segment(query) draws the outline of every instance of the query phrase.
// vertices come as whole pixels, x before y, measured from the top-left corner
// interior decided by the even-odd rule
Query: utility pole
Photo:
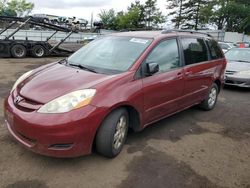
[[[93,23],[93,11],[91,14],[91,24],[90,22],[91,26],[90,25],[91,29],[92,31]]]

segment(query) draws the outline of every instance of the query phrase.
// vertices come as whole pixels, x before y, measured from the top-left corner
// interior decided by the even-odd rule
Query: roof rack
[[[213,36],[207,33],[197,31],[193,30],[187,30],[175,29],[171,29],[169,30],[164,30],[163,29],[162,34],[165,34],[175,32],[187,32],[193,34],[201,34],[206,35],[210,37],[211,37]]]

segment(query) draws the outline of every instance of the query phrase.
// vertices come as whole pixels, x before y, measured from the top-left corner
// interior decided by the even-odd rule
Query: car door
[[[174,112],[179,109],[178,105],[178,99],[182,96],[184,84],[183,73],[183,69],[181,65],[179,50],[179,46],[176,38],[161,41],[151,52],[143,63],[143,66],[148,63],[157,63],[159,66],[159,72],[153,75],[149,76],[145,76],[142,80],[144,99],[144,116],[145,124],[152,122],[158,119]]]
[[[184,107],[192,105],[196,103],[205,98],[206,95],[208,91],[209,87],[208,81],[210,81],[216,67],[214,63],[211,63],[211,61],[209,61],[209,56],[206,44],[202,38],[189,37],[187,38],[180,38],[182,46],[185,65],[184,68],[185,79],[184,96],[181,102],[182,106]]]

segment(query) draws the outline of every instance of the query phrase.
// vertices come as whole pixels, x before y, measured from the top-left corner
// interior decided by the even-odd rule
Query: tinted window
[[[194,38],[184,38],[182,39],[181,39],[183,47],[184,52],[185,64],[188,65],[202,62],[208,60],[208,55],[206,46],[203,40],[204,39]]]
[[[153,50],[147,58],[146,61],[146,63],[157,63],[159,66],[160,72],[164,72],[169,70],[172,69],[179,67],[180,61],[178,47],[176,39],[171,39],[162,42],[153,49]]]
[[[209,46],[211,58],[213,59],[217,59],[225,57],[224,56],[221,51],[220,48],[221,47],[219,47],[217,42],[213,40],[208,40],[206,41],[208,46]]]

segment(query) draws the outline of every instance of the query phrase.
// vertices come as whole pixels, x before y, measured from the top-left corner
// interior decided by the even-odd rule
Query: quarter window
[[[185,63],[187,65],[198,63],[206,61],[208,61],[208,55],[206,46],[203,40],[204,39],[194,38],[183,38],[182,40],[181,38],[184,53]]]
[[[212,59],[216,59],[223,58],[224,56],[217,42],[213,40],[207,40],[206,42],[210,50],[211,57]]]
[[[162,42],[156,46],[147,58],[146,61],[146,63],[157,63],[159,66],[159,71],[161,72],[165,72],[172,69],[179,67],[180,63],[179,53],[178,49],[177,40],[175,39],[170,39]]]

